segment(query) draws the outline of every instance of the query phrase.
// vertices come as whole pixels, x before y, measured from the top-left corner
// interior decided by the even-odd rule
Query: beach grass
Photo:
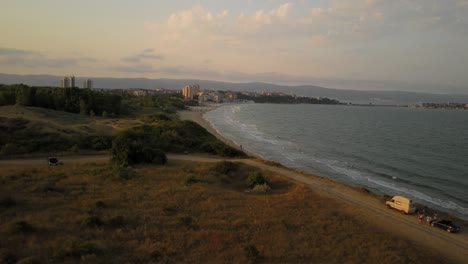
[[[259,170],[244,164],[236,164],[228,170],[219,170],[225,165],[175,161],[171,161],[165,166],[148,165],[132,168],[133,178],[118,178],[106,162],[81,165],[67,165],[51,167],[45,165],[3,166],[0,172],[0,262],[7,260],[35,260],[41,263],[72,263],[76,262],[101,263],[250,263],[254,262],[271,263],[440,263],[444,261],[432,251],[382,230],[348,213],[350,209],[347,205],[328,198],[300,184],[289,181],[281,175],[266,171],[260,171],[272,188],[271,193],[259,194],[247,192],[246,180],[252,171]]]

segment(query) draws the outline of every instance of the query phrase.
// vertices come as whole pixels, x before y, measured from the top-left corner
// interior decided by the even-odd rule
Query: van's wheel
[[[447,232],[450,233],[452,232],[451,229],[447,229]]]
[[[433,227],[436,225],[433,223],[429,224]]]
[[[391,206],[387,204],[387,208],[390,209],[391,209]]]

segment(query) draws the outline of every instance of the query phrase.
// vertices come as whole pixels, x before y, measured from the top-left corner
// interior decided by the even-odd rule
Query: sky
[[[423,90],[429,86],[433,92],[468,92],[468,0],[293,0],[287,1],[265,0],[238,0],[232,1],[210,0],[189,1],[131,0],[0,0],[0,72],[10,74],[41,74],[107,77],[187,78],[237,82],[256,81],[289,85],[335,83],[339,88],[372,89],[359,83],[382,83],[376,89],[399,90]]]

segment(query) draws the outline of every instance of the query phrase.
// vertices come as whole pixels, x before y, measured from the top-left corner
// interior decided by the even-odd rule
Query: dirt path
[[[370,224],[378,226],[383,229],[392,233],[413,241],[418,244],[423,245],[447,257],[448,262],[463,263],[468,263],[468,233],[463,230],[458,234],[450,234],[440,229],[430,227],[426,224],[418,224],[416,216],[408,216],[396,211],[387,209],[383,203],[373,196],[366,194],[355,189],[327,179],[312,175],[307,175],[288,169],[267,165],[261,162],[251,159],[233,159],[230,161],[237,161],[280,174],[300,183],[304,184],[320,194],[329,196],[332,199],[337,199],[347,204],[352,208],[351,213],[356,215]],[[65,157],[60,159],[66,164],[80,164],[93,162],[97,163],[109,161],[109,157],[104,155],[97,156],[87,156]],[[192,162],[217,162],[225,159],[207,156],[168,154],[169,161],[174,160]],[[24,159],[20,160],[0,160],[0,169],[3,164],[45,164],[45,159]]]
[[[464,232],[457,234],[450,234],[440,229],[434,228],[426,224],[419,224],[416,216],[406,215],[394,210],[387,209],[385,205],[377,199],[367,194],[360,192],[355,189],[333,181],[316,176],[311,175],[307,175],[291,170],[268,165],[258,161],[250,159],[238,159],[237,161],[280,174],[300,183],[302,183],[316,191],[329,196],[333,199],[341,200],[354,208],[351,212],[364,219],[371,224],[376,225],[392,233],[409,239],[418,244],[431,248],[442,255],[447,256],[449,262],[462,263],[468,263],[468,233]],[[202,162],[217,162],[224,159],[218,158],[203,157],[191,155],[170,155],[168,159]]]

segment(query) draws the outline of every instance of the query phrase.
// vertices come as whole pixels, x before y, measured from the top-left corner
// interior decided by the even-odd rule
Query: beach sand
[[[362,188],[349,186],[332,180],[327,178],[305,173],[287,168],[268,165],[257,157],[254,159],[248,159],[243,162],[262,169],[272,171],[297,182],[304,184],[322,195],[328,196],[332,199],[348,205],[347,213],[354,216],[365,220],[370,224],[375,225],[386,231],[413,241],[418,244],[424,245],[435,250],[443,255],[450,256],[451,260],[457,262],[468,259],[468,235],[466,231],[456,235],[447,234],[440,230],[417,224],[417,218],[413,215],[405,215],[397,211],[387,209],[382,196],[374,194]],[[193,107],[188,111],[182,111],[178,112],[179,116],[182,120],[191,120],[202,126],[219,139],[228,144],[238,149],[241,148],[217,132],[202,116],[208,111],[213,110],[220,106],[212,106],[208,107]],[[193,157],[188,157],[180,156],[179,159],[193,159]],[[254,153],[248,153],[249,156],[255,157]],[[199,161],[204,162],[201,158]]]
[[[212,105],[214,106],[192,107],[188,108],[191,110],[179,111],[178,115],[181,120],[189,120],[193,121],[197,123],[203,127],[217,138],[222,141],[226,144],[232,147],[242,151],[251,157],[259,157],[253,153],[247,151],[239,145],[228,139],[221,134],[216,131],[207,120],[205,120],[203,116],[206,112],[214,110],[221,106],[217,105]]]

